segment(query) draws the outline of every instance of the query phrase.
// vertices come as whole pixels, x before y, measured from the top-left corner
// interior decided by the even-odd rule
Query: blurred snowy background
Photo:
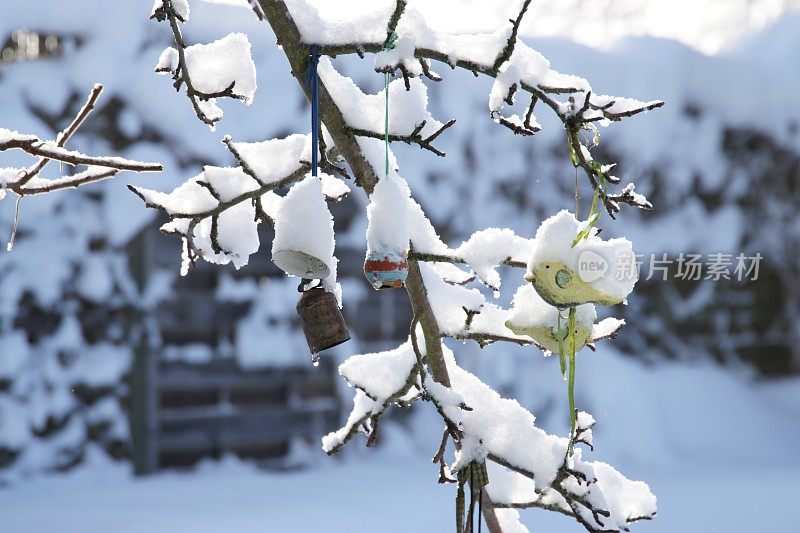
[[[233,1],[193,2],[187,42],[209,42],[235,30],[247,33],[253,45],[259,88],[253,105],[224,104],[225,117],[213,133],[196,119],[187,100],[152,71],[159,54],[172,40],[166,26],[148,20],[150,0],[60,2],[4,0],[0,9],[0,126],[51,138],[69,122],[95,81],[107,87],[97,111],[71,142],[72,148],[163,162],[165,173],[141,176],[125,175],[94,186],[24,200],[15,250],[0,253],[0,531],[335,531],[414,531],[423,522],[434,532],[451,529],[453,488],[435,485],[437,470],[428,462],[439,439],[439,421],[420,412],[399,413],[384,428],[377,449],[350,448],[338,460],[323,456],[317,438],[338,420],[326,421],[313,438],[294,438],[272,453],[266,470],[230,456],[139,478],[132,476],[133,369],[143,330],[159,359],[200,366],[225,360],[250,373],[296,368],[331,374],[339,357],[398,345],[408,332],[405,295],[373,292],[362,276],[366,200],[358,192],[334,207],[345,311],[354,339],[324,357],[330,363],[313,370],[295,318],[296,282],[284,279],[261,251],[244,271],[205,265],[179,280],[180,241],[156,234],[159,219],[124,187],[129,182],[167,191],[210,164],[232,164],[221,136],[249,142],[306,130],[309,111],[268,26]],[[618,176],[633,182],[655,204],[655,212],[625,211],[603,231],[628,235],[640,254],[762,254],[757,281],[642,280],[623,315],[629,321],[616,341],[580,358],[577,402],[597,418],[594,456],[649,484],[659,499],[659,518],[636,526],[639,532],[793,532],[800,460],[793,452],[800,437],[800,14],[799,0],[536,0],[523,25],[523,35],[561,71],[583,75],[601,92],[667,101],[666,107],[601,132],[600,150],[621,162]],[[459,121],[438,140],[446,159],[402,145],[394,148],[416,196],[447,239],[455,243],[483,226],[506,226],[530,236],[541,220],[570,204],[571,166],[558,122],[542,115],[543,131],[530,140],[493,125],[486,111],[490,80],[438,66],[445,79],[428,90],[434,115]],[[567,434],[566,396],[556,363],[533,348],[458,346],[459,360],[505,395],[518,398],[547,430]],[[515,0],[414,2],[434,24],[452,31],[492,31],[515,12]],[[370,61],[347,60],[336,63],[365,90],[375,92],[383,86]],[[532,531],[578,531],[571,520],[539,511],[522,512]],[[15,208],[11,197],[0,201],[0,235],[9,236]],[[332,377],[331,395],[347,407],[351,395],[343,381]],[[23,161],[9,151],[0,155],[0,167]],[[507,304],[516,286],[508,283],[499,299]]]

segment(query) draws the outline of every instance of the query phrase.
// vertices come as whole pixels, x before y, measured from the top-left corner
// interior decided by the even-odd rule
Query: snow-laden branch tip
[[[392,81],[389,85],[388,136],[390,142],[400,141],[410,144],[415,144],[440,156],[445,156],[443,152],[433,146],[432,142],[445,130],[455,124],[455,119],[443,123],[434,118],[428,109],[427,87],[418,79],[410,81],[407,91],[400,80]],[[385,135],[385,113],[384,104],[386,95],[383,90],[377,94],[366,94],[349,78],[340,74],[333,66],[328,58],[322,57],[319,62],[318,71],[321,80],[336,105],[341,112],[351,132],[357,136],[374,138],[383,140]]]
[[[232,33],[209,44],[198,44],[187,46],[178,23],[188,21],[189,9],[186,0],[156,0],[150,17],[160,21],[168,20],[177,48],[168,47],[162,52],[155,67],[155,72],[161,74],[171,74],[174,88],[179,91],[183,85],[197,117],[213,130],[216,123],[223,117],[223,112],[216,102],[217,98],[226,97],[242,101],[247,104],[251,103],[256,90],[256,71],[251,52],[251,46],[248,37],[241,33]]]

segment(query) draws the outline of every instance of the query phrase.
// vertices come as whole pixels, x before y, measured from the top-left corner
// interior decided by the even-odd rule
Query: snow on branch
[[[0,129],[0,151],[11,149],[20,149],[31,155],[72,165],[90,165],[122,170],[127,170],[140,172],[153,171],[162,171],[161,164],[136,161],[114,156],[89,156],[76,151],[67,150],[49,141],[44,141],[34,136],[21,134],[17,132],[4,129]]]
[[[499,341],[511,342],[522,345],[533,344],[533,340],[525,335],[517,335],[505,325],[508,318],[508,311],[486,300],[485,296],[477,289],[446,283],[435,265],[421,264],[420,268],[430,301],[431,307],[442,335],[461,340],[474,340],[483,346]]]
[[[359,6],[357,12],[323,12],[301,0],[284,2],[304,43],[320,45],[322,54],[333,56],[341,54],[375,52],[375,69],[380,72],[401,71],[407,88],[411,86],[409,78],[424,75],[437,80],[441,78],[431,71],[429,62],[433,60],[495,78],[489,97],[489,110],[492,120],[517,134],[531,136],[542,128],[533,113],[537,102],[544,102],[565,125],[572,151],[582,155],[589,150],[578,141],[578,133],[584,129],[592,130],[594,123],[605,125],[663,106],[663,101],[647,101],[593,94],[592,86],[585,79],[551,70],[549,61],[518,38],[518,28],[530,4],[529,0],[523,0],[509,25],[489,34],[447,34],[429,27],[421,13],[404,1],[394,2],[394,9],[383,3],[371,7]],[[612,217],[623,203],[646,210],[652,207],[646,199],[627,188],[615,196],[608,191],[609,184],[619,183],[611,175],[607,184],[603,184],[589,156],[580,158],[576,163],[585,173],[594,190],[598,191],[607,210]],[[512,104],[520,92],[531,93],[530,101],[524,116],[502,114],[503,106]],[[393,50],[384,50],[385,42],[393,32],[399,37]],[[397,139],[422,145],[419,138],[411,136],[407,139]],[[558,99],[561,94],[570,95],[566,100]]]
[[[460,431],[462,439],[469,436],[480,443],[480,449],[475,452],[533,481],[533,490],[540,494],[547,494],[549,489],[559,494],[568,505],[572,516],[590,531],[613,531],[626,530],[632,521],[652,517],[656,511],[655,499],[646,484],[629,480],[605,463],[583,461],[580,449],[573,456],[566,458],[567,439],[548,434],[535,426],[535,417],[516,401],[503,398],[475,376],[459,367],[452,352],[445,347],[444,352],[452,387],[440,396],[436,389],[429,391],[439,408]],[[455,400],[469,406],[469,411],[454,405]]]
[[[159,21],[168,20],[177,48],[167,47],[159,58],[155,70],[158,74],[171,74],[174,81],[173,85],[177,91],[183,86],[198,118],[213,130],[216,124],[224,114],[215,101],[218,97],[226,97],[242,101],[248,105],[252,100],[256,89],[256,69],[252,58],[250,42],[245,34],[233,33],[209,44],[198,44],[187,46],[183,38],[179,23],[188,20],[189,9],[186,0],[156,0],[151,17]]]
[[[432,142],[445,130],[454,124],[455,120],[442,123],[435,119],[428,110],[428,99],[426,86],[418,80],[410,80],[406,90],[398,79],[389,84],[389,140],[415,144],[440,156],[445,156],[444,152],[432,146]],[[321,58],[317,69],[321,79],[335,103],[341,112],[351,132],[357,136],[374,138],[384,140],[384,109],[385,94],[383,90],[375,95],[364,94],[352,80],[338,73],[328,58]]]
[[[345,424],[342,428],[325,436],[322,441],[323,450],[329,454],[335,454],[360,431],[365,430],[369,435],[368,446],[375,442],[379,418],[391,404],[399,402],[416,385],[419,374],[419,366],[410,340],[392,350],[378,353],[361,354],[352,356],[339,366],[339,373],[357,390],[354,400],[354,407]]]
[[[488,495],[495,508],[520,508],[537,507],[556,511],[574,518],[590,531],[626,531],[634,521],[652,518],[656,511],[655,498],[644,483],[629,480],[606,463],[583,461],[580,449],[571,458],[566,455],[568,440],[545,432],[535,426],[535,417],[514,400],[503,398],[474,375],[459,367],[452,352],[445,346],[441,346],[452,386],[446,387],[425,377],[423,353],[415,354],[413,342],[408,341],[396,349],[385,352],[352,356],[340,366],[339,371],[357,390],[353,408],[344,427],[323,437],[323,450],[334,454],[360,430],[370,434],[368,444],[374,444],[378,419],[392,403],[397,403],[416,385],[424,390],[423,398],[433,403],[448,423],[449,432],[456,440],[456,460],[444,473],[457,471],[473,461],[490,460]],[[579,414],[576,442],[590,445],[594,419],[586,412]],[[436,456],[443,456],[443,445]]]
[[[261,222],[272,223],[281,198],[272,191],[284,188],[305,178],[310,169],[310,135],[294,134],[285,138],[253,143],[232,141],[228,136],[222,140],[240,165],[236,167],[205,166],[203,171],[170,192],[162,192],[129,185],[129,189],[142,199],[147,207],[163,210],[172,219],[161,228],[162,232],[181,235],[185,240],[184,258],[193,264],[198,257],[220,264],[232,262],[237,268],[243,266],[259,246],[257,224]],[[349,186],[332,176],[322,175],[323,192],[329,201],[339,201],[349,192]]]

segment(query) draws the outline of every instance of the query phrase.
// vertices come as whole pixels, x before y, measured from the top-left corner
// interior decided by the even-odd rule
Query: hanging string
[[[311,54],[309,64],[306,73],[306,85],[312,92],[311,103],[311,168],[312,176],[318,176],[318,163],[319,141],[318,137],[319,129],[319,111],[318,82],[318,75],[319,49],[317,45],[311,45]]]
[[[389,173],[389,82],[390,76],[387,71],[384,75],[385,110],[384,138],[385,142],[385,176],[388,177]],[[384,50],[390,50],[394,48],[394,44],[397,39],[397,35],[393,32],[388,38],[384,46]]]

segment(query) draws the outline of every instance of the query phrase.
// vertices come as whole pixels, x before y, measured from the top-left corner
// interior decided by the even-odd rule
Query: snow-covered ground
[[[334,532],[369,533],[434,532],[451,531],[455,488],[435,484],[436,469],[422,454],[403,457],[364,459],[357,461],[337,462],[294,473],[269,473],[233,460],[205,466],[192,475],[166,473],[144,479],[131,480],[124,467],[99,463],[71,474],[32,481],[12,491],[0,491],[1,527],[5,532],[32,533],[55,531],[62,533],[108,532],[120,533],[235,532],[309,533]],[[779,465],[757,470],[710,472],[695,462],[684,470],[665,469],[651,475],[651,485],[659,496],[660,515],[653,521],[635,526],[640,533],[748,533],[760,531],[775,533],[795,533],[797,524],[793,507],[797,491],[779,489],[793,486],[800,469],[786,470]],[[538,510],[522,511],[523,520],[532,532],[578,531],[580,527],[567,517]]]
[[[109,462],[99,452],[90,454],[88,464],[71,473],[27,479],[0,490],[0,531],[13,533],[70,532],[293,532],[435,532],[452,530],[455,487],[436,485],[437,468],[429,462],[439,428],[437,419],[412,416],[413,434],[389,424],[384,428],[382,445],[372,451],[354,446],[341,459],[327,458],[317,449],[304,451],[309,467],[287,472],[268,472],[231,458],[205,463],[192,472],[166,472],[146,478],[133,478],[127,465]],[[598,421],[593,457],[611,461],[633,479],[646,479],[658,498],[659,514],[655,521],[637,524],[634,530],[646,533],[748,533],[759,531],[794,533],[798,525],[793,505],[799,494],[795,484],[800,471],[800,460],[791,451],[800,437],[796,422],[800,414],[800,379],[765,386],[706,367],[675,365],[649,368],[622,356],[601,352],[582,357],[580,368],[584,393]],[[570,518],[537,510],[528,510],[521,513],[532,532],[581,530]],[[559,384],[555,360],[547,359],[537,364],[534,385]],[[410,421],[404,414],[397,421]]]

